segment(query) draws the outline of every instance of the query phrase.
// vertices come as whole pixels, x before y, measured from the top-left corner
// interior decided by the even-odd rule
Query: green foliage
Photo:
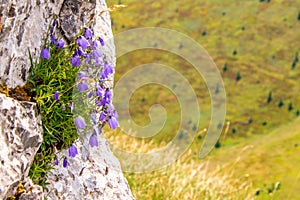
[[[240,72],[238,72],[236,76],[236,80],[237,82],[241,80],[242,77]]]
[[[297,51],[296,54],[292,64],[292,69],[295,69],[296,66],[299,61],[299,55]]]
[[[236,54],[237,56],[237,50],[234,50],[232,54],[235,56]]]
[[[267,103],[269,103],[273,100],[272,95],[272,91],[270,91],[267,99]]]
[[[223,72],[226,72],[228,68],[227,63],[225,63],[223,67]]]
[[[216,147],[217,149],[221,147],[221,143],[219,139],[215,145],[215,149]]]
[[[278,107],[280,108],[284,106],[284,103],[281,99],[278,103]]]
[[[292,111],[294,107],[293,106],[292,102],[291,101],[288,105],[288,110],[289,112]]]
[[[44,48],[49,48],[51,56],[49,60],[40,58],[36,61],[33,61],[29,49],[29,53],[31,64],[31,68],[28,83],[31,87],[35,97],[34,98],[38,106],[41,117],[43,129],[43,142],[34,160],[28,175],[33,179],[34,182],[44,187],[46,186],[45,174],[52,168],[55,157],[54,151],[67,147],[74,142],[74,141],[78,136],[74,122],[73,115],[69,106],[72,101],[72,93],[78,70],[78,68],[74,68],[70,62],[72,44],[67,48],[57,49],[56,46],[50,43],[46,42]],[[54,100],[54,94],[57,90],[59,93],[59,100]]]

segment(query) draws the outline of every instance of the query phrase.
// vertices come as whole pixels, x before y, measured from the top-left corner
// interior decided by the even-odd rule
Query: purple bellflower
[[[84,36],[87,38],[91,38],[93,35],[91,30],[87,28],[86,27]]]
[[[52,35],[50,38],[52,44],[57,44],[57,40],[56,40],[55,36]]]
[[[84,56],[86,64],[87,62],[88,64],[91,60],[90,55],[89,54],[85,54]]]
[[[94,95],[93,91],[92,93],[91,91],[88,95],[89,98],[92,98]]]
[[[83,49],[79,47],[79,48],[74,51],[74,55],[79,56],[84,56],[85,54],[86,53],[82,50]]]
[[[102,105],[102,100],[99,100],[97,97],[95,100],[95,105],[99,107],[103,106]]]
[[[59,98],[59,92],[57,90],[54,94],[54,99],[57,101]]]
[[[63,161],[63,166],[65,169],[68,165],[68,162],[66,156]]]
[[[88,40],[84,37],[82,36],[77,39],[77,44],[83,49],[87,49],[88,45],[89,47],[89,43]]]
[[[114,71],[113,66],[107,63],[104,64],[104,69],[108,72],[106,73],[112,74]]]
[[[104,67],[101,73],[101,77],[104,79],[107,79],[109,74],[112,74],[114,71],[113,67],[111,67],[113,66],[107,63],[106,64],[105,62]]]
[[[101,38],[99,38],[99,39],[101,46],[104,46],[104,40]]]
[[[107,113],[103,112],[102,112],[99,117],[99,121],[103,122],[106,121]]]
[[[102,97],[102,96],[104,92],[103,88],[99,86],[97,86],[96,94],[98,97]]]
[[[78,129],[82,129],[86,127],[86,124],[84,120],[81,116],[79,116],[75,118],[75,122],[76,126]]]
[[[100,105],[105,106],[111,101],[106,98],[102,98]]]
[[[95,130],[94,132],[91,136],[89,140],[89,143],[91,147],[98,147],[99,144],[98,143],[97,134]]]
[[[109,104],[108,105],[108,110],[109,112],[113,112],[115,109],[114,105],[111,103]]]
[[[48,59],[46,60],[50,59],[50,50],[48,48],[44,48],[43,50],[42,48],[41,57],[41,58],[46,59]]]
[[[102,127],[100,125],[98,128],[98,133],[101,134],[102,132]]]
[[[71,58],[71,64],[74,66],[72,67],[77,67],[81,65],[81,61],[79,56],[76,55]]]
[[[75,145],[71,145],[68,149],[69,152],[69,156],[74,158],[78,153],[77,149]]]
[[[64,41],[61,39],[57,41],[57,45],[56,48],[59,49],[64,48]]]
[[[104,97],[108,99],[109,101],[111,99],[112,95],[110,90],[108,88],[105,92]]]
[[[87,83],[85,82],[87,81],[82,81],[78,83],[77,86],[80,92],[82,92],[88,90],[89,87]]]
[[[114,116],[110,116],[108,120],[108,123],[111,129],[116,129],[118,126],[118,121],[117,120]]]
[[[92,46],[95,50],[98,46],[98,42],[97,41],[93,41],[93,44]]]
[[[57,23],[56,19],[54,19],[53,22],[52,26],[55,27]]]

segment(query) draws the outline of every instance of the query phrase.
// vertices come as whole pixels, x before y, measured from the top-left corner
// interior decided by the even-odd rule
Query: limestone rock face
[[[47,198],[53,200],[64,199],[81,200],[85,199],[110,200],[124,199],[128,200],[135,199],[132,195],[126,179],[124,177],[120,168],[119,162],[112,153],[105,138],[98,137],[99,143],[99,147],[90,147],[88,143],[85,143],[79,140],[74,144],[78,147],[78,155],[74,158],[70,158],[67,150],[63,151],[58,154],[59,163],[52,172],[47,175],[47,180],[50,184],[48,188],[50,193],[45,194]],[[66,168],[62,167],[63,160],[66,156],[68,159],[68,165]]]
[[[70,41],[78,32],[83,25],[89,25],[99,35],[112,38],[109,12],[102,12],[108,9],[104,0],[91,0],[87,1],[79,0],[29,0],[25,1],[9,0],[0,0],[0,56],[1,60],[0,65],[0,84],[3,83],[7,84],[9,88],[14,88],[18,85],[24,85],[26,82],[30,65],[28,49],[30,51],[34,60],[40,56],[41,47],[46,36],[46,32],[54,14],[59,16],[61,32],[57,34],[62,36],[66,41]],[[114,45],[111,44],[109,52],[113,54],[107,54],[114,61]],[[93,18],[94,23],[87,23]],[[108,42],[113,43],[113,39]]]
[[[42,142],[42,130],[40,117],[38,115],[35,103],[25,102],[20,102],[0,94],[0,170],[0,199],[15,194],[16,185],[27,176],[31,165],[35,155]]]
[[[1,60],[0,65],[0,83],[6,83],[11,89],[19,85],[24,85],[26,82],[30,65],[28,50],[30,51],[34,58],[40,55],[40,49],[43,43],[48,27],[53,15],[59,13],[63,0],[54,0],[50,1],[46,0],[28,0],[24,1],[12,0],[0,0],[0,13],[1,19],[0,23],[2,27],[0,34],[0,56]]]
[[[45,195],[48,199],[53,200],[63,199],[82,200],[84,199],[111,200],[121,199],[128,200],[134,199],[126,179],[123,176],[119,162],[110,150],[108,143],[105,138],[99,136],[98,139],[99,143],[99,147],[92,147],[87,143],[88,139],[81,140],[77,140],[76,144],[79,154],[74,158],[70,158],[67,150],[58,153],[59,164],[47,175],[47,181],[49,182],[48,191]],[[88,22],[90,18],[93,18],[93,22],[90,26],[96,37],[101,37],[105,42],[103,49],[106,61],[115,66],[115,51],[109,13],[104,10],[108,10],[104,0],[87,2],[81,5],[86,9],[84,10],[72,1],[67,0],[64,3],[61,10],[60,19],[66,40],[72,39],[75,30],[77,33],[79,29],[77,26],[69,29],[69,21],[76,18],[76,14],[85,12],[91,15],[87,17],[86,15],[84,21]],[[63,164],[64,157],[68,159],[68,166],[64,169]]]
[[[47,176],[49,183],[48,191],[42,191],[42,187],[34,185],[28,177],[28,172],[37,151],[42,141],[42,127],[35,103],[14,100],[0,93],[0,199],[4,199],[16,193],[21,181],[26,192],[19,195],[19,199],[44,199],[44,194],[49,199],[134,199],[127,182],[122,173],[119,162],[112,153],[105,138],[99,137],[99,147],[91,148],[80,139],[76,144],[80,154],[74,158],[68,158],[69,165],[65,169],[62,165],[62,161],[68,154],[67,150],[58,153],[59,163]],[[58,15],[58,28],[55,33],[67,42],[72,40],[82,26],[89,26],[97,36],[105,40],[104,53],[106,61],[115,66],[115,48],[113,43],[110,17],[105,0],[90,0],[86,1],[80,0],[28,0],[24,1],[10,0],[0,0],[0,84],[4,83],[10,88],[24,85],[27,81],[30,64],[28,51],[29,49],[34,60],[40,56],[41,48],[53,15]]]
[[[22,200],[42,200],[44,199],[44,195],[43,188],[40,186],[34,185],[31,179],[27,178],[24,181],[24,188],[26,192],[21,194],[20,195],[19,199]]]

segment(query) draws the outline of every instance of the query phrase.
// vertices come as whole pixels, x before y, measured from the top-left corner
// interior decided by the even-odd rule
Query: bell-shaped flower
[[[75,145],[71,145],[68,149],[69,152],[69,156],[74,158],[78,153],[77,149]]]
[[[82,81],[78,83],[77,86],[80,92],[82,92],[88,90],[89,87],[87,83],[85,82],[87,81]]]
[[[118,126],[118,121],[117,120],[114,116],[110,116],[108,120],[108,123],[111,129],[116,129]]]
[[[57,90],[54,94],[54,99],[57,101],[59,98],[59,92]]]
[[[99,38],[99,39],[101,46],[104,46],[104,40],[101,38]]]
[[[77,116],[75,119],[75,124],[78,129],[82,129],[86,127],[86,125],[85,121],[81,116]]]
[[[64,48],[64,41],[61,39],[57,41],[57,43],[56,48],[59,49]]]
[[[41,58],[46,59],[48,59],[46,60],[50,59],[50,50],[48,48],[44,48],[43,50],[42,48],[41,57]]]
[[[89,47],[89,42],[88,41],[85,37],[81,36],[77,39],[77,44],[83,49],[87,49],[88,45]]]
[[[91,38],[93,36],[92,31],[88,28],[86,28],[85,31],[84,36],[87,38]]]
[[[68,165],[68,162],[66,156],[63,161],[63,166],[65,169]]]
[[[81,61],[79,56],[76,55],[71,58],[71,64],[74,66],[72,67],[77,67],[81,65]]]
[[[99,144],[98,143],[97,133],[94,131],[94,132],[91,136],[89,140],[89,145],[92,147],[98,147]]]

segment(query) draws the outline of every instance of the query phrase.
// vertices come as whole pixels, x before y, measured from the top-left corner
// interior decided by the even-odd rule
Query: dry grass
[[[252,183],[250,176],[238,177],[234,177],[234,167],[236,163],[231,164],[215,165],[215,166],[208,160],[200,160],[196,158],[198,152],[189,149],[181,158],[171,165],[160,170],[146,173],[137,174],[129,173],[125,174],[134,195],[138,200],[142,199],[196,199],[211,199],[215,200],[222,199],[254,199],[254,195]],[[153,151],[153,147],[159,147],[152,142],[138,141],[135,139],[116,132],[107,132],[105,135],[109,141],[123,150],[132,151],[138,148],[138,152],[144,152]]]

